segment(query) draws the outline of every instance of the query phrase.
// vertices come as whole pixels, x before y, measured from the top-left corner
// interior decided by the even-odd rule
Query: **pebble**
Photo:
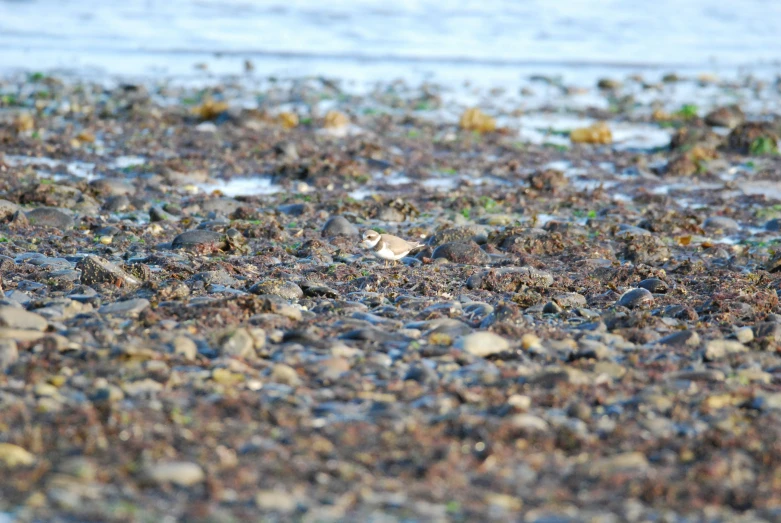
[[[471,241],[467,242],[453,242],[442,244],[435,249],[432,255],[432,259],[445,259],[451,262],[456,263],[474,265],[480,265],[490,262],[490,256],[484,251],[480,247],[477,243]]]
[[[221,354],[228,356],[248,359],[255,358],[255,344],[252,336],[247,329],[242,328],[234,331],[223,338],[220,347]]]
[[[45,207],[40,207],[25,213],[29,224],[35,226],[48,227],[60,229],[68,229],[73,227],[75,222],[72,216],[57,208]]]
[[[203,482],[205,478],[205,474],[201,466],[195,463],[183,461],[173,462],[159,463],[145,467],[145,476],[150,481],[159,484],[164,484],[169,483],[183,487],[189,487]]]
[[[2,372],[17,361],[19,356],[17,344],[13,339],[0,339],[0,372]]]
[[[171,343],[173,352],[173,353],[182,356],[188,360],[195,360],[198,353],[197,345],[193,340],[185,336],[176,336]]]
[[[36,460],[35,456],[20,446],[8,443],[0,443],[0,463],[2,463],[9,468],[13,468],[32,465]]]
[[[641,288],[635,288],[624,293],[617,302],[617,305],[632,309],[638,307],[650,305],[653,301],[653,296],[647,289]]]
[[[741,227],[738,222],[731,218],[723,216],[715,216],[705,219],[702,226],[704,230],[716,232],[721,231],[728,233],[739,231]]]
[[[668,335],[661,338],[654,343],[667,346],[689,346],[691,347],[698,346],[700,342],[700,337],[695,331],[687,330],[683,330]]]
[[[304,293],[300,286],[293,282],[279,279],[274,279],[257,283],[249,288],[249,292],[260,295],[268,295],[277,296],[289,300],[297,300],[303,297]]]
[[[295,369],[285,364],[278,363],[273,366],[270,377],[271,381],[293,387],[301,386],[301,380]]]
[[[149,300],[141,298],[127,300],[114,302],[106,305],[101,306],[98,310],[99,313],[105,315],[135,315],[139,313],[150,306]]]
[[[77,268],[81,270],[81,275],[80,282],[84,285],[106,284],[118,287],[136,287],[141,285],[141,281],[137,278],[129,274],[113,263],[103,258],[93,255],[84,257],[77,265]]]
[[[196,229],[181,233],[175,237],[171,244],[172,249],[176,250],[181,249],[188,250],[209,249],[213,249],[221,247],[223,242],[222,238],[223,234],[208,230]]]
[[[713,361],[722,359],[728,355],[738,353],[747,352],[748,348],[739,341],[723,339],[717,339],[715,340],[709,340],[706,344],[704,354],[706,360]]]
[[[19,210],[19,206],[14,203],[4,199],[0,199],[0,220],[5,220],[10,217]]]
[[[647,470],[650,466],[647,458],[642,452],[628,452],[599,459],[591,463],[589,467],[591,474],[598,476],[608,476],[616,474],[620,472],[630,472],[637,473]]]
[[[752,327],[743,327],[736,330],[735,333],[736,338],[739,342],[744,344],[749,343],[754,340],[754,333]]]
[[[665,293],[668,291],[669,287],[667,283],[662,280],[658,278],[649,278],[642,281],[637,284],[638,288],[645,289],[654,294]]]
[[[4,327],[12,329],[29,330],[44,331],[48,326],[48,322],[45,318],[38,314],[14,307],[10,306],[0,306],[0,327]]]
[[[331,238],[340,236],[353,237],[358,237],[360,233],[357,227],[346,219],[345,217],[337,215],[330,218],[328,220],[325,224],[321,232],[322,237]]]
[[[454,345],[455,347],[478,357],[484,357],[508,351],[510,348],[510,343],[502,337],[489,331],[483,331],[466,335],[459,338]]]

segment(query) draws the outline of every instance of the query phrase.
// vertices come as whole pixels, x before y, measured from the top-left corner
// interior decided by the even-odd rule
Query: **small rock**
[[[700,337],[695,331],[687,330],[675,332],[657,340],[656,343],[660,345],[671,346],[689,346],[693,347],[699,345],[700,341]]]
[[[539,431],[543,432],[548,430],[549,426],[547,422],[540,417],[529,414],[516,414],[509,420],[512,426],[517,429],[531,431]]]
[[[260,490],[255,496],[255,502],[258,508],[266,512],[277,512],[283,514],[288,514],[296,510],[297,506],[297,502],[293,496],[285,491],[277,490]]]
[[[743,327],[736,330],[735,334],[737,341],[744,344],[749,343],[754,340],[754,333],[752,327]]]
[[[721,359],[730,354],[740,353],[748,351],[748,348],[739,341],[722,339],[709,340],[706,344],[704,355],[705,359],[709,361],[713,361]]]
[[[648,278],[638,283],[637,286],[639,288],[645,289],[654,294],[665,293],[668,291],[669,287],[667,283],[662,280],[658,278]]]
[[[178,336],[173,339],[172,344],[173,353],[183,356],[186,360],[193,360],[197,358],[198,351],[196,343],[191,339],[185,336]]]
[[[650,465],[645,455],[640,452],[627,452],[625,453],[599,459],[593,462],[590,466],[590,470],[591,474],[599,476],[606,475],[610,475],[622,472],[637,471],[643,471],[649,468]]]
[[[177,250],[177,249],[194,250],[209,252],[220,249],[223,245],[222,235],[214,231],[199,229],[195,229],[180,234],[174,238],[171,245],[172,249]]]
[[[13,468],[32,465],[35,461],[35,456],[20,446],[8,443],[0,443],[0,462],[9,468]]]
[[[436,248],[432,255],[433,259],[443,258],[454,263],[477,265],[485,264],[490,262],[490,256],[480,248],[478,244],[472,241],[467,242],[452,242],[443,244]]]
[[[270,379],[274,382],[279,383],[293,387],[297,387],[301,384],[301,380],[298,375],[295,369],[285,364],[275,364],[270,375]]]
[[[502,337],[491,332],[485,331],[470,334],[459,338],[454,345],[455,347],[478,357],[484,357],[508,351],[510,347],[510,343]]]
[[[46,207],[39,207],[26,213],[27,220],[32,226],[50,227],[60,229],[68,229],[73,227],[74,223],[74,219],[68,214],[63,211],[56,208]]]
[[[641,288],[635,288],[624,293],[617,302],[617,305],[632,309],[633,308],[650,305],[654,301],[652,294],[647,289]]]
[[[0,199],[0,222],[10,217],[19,210],[19,206],[14,203],[4,199]]]
[[[14,329],[44,331],[48,326],[48,321],[38,314],[14,307],[10,306],[0,306],[0,327],[4,327]]]
[[[326,238],[331,238],[339,236],[354,237],[359,236],[359,229],[345,218],[337,215],[328,219],[322,230],[321,235]]]
[[[221,343],[220,347],[222,355],[244,358],[255,358],[254,342],[253,338],[247,329],[242,328],[235,331],[224,337]]]
[[[304,296],[303,290],[295,283],[285,280],[275,279],[260,282],[250,287],[249,292],[260,295],[269,295],[278,296],[285,299],[292,300],[298,300]]]
[[[146,478],[154,483],[161,484],[171,483],[179,486],[186,487],[201,483],[205,478],[205,474],[200,465],[190,462],[169,462],[155,464],[147,467],[145,471]]]
[[[110,315],[134,315],[139,313],[151,305],[148,299],[138,298],[116,302],[102,306],[98,310],[99,314]]]
[[[723,216],[714,216],[706,219],[703,223],[703,229],[714,232],[721,231],[727,233],[735,232],[740,230],[740,226],[738,222],[731,218]]]
[[[0,339],[0,372],[2,372],[18,360],[18,352],[17,343],[12,339]]]
[[[111,262],[97,256],[91,255],[81,260],[77,266],[81,271],[81,278],[80,282],[84,285],[104,284],[113,285],[119,287],[136,287],[141,285],[141,281],[135,277],[129,274]]]

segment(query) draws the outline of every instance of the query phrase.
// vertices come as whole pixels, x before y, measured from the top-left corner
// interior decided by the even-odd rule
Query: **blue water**
[[[241,0],[0,0],[0,69],[91,71],[112,74],[176,75],[192,74],[196,63],[217,74],[241,74],[245,58],[253,61],[258,74],[313,74],[369,78],[400,74],[451,71],[502,75],[501,70],[521,68],[606,68],[723,70],[740,66],[773,67],[781,60],[781,2],[773,0],[742,0],[734,2],[715,0],[656,0],[648,3],[635,0],[464,0],[460,1],[314,0],[259,1]]]

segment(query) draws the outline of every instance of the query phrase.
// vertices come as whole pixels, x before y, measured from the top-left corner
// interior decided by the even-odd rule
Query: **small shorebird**
[[[425,245],[417,242],[410,242],[398,237],[387,234],[380,234],[372,230],[368,230],[363,235],[361,245],[366,249],[372,249],[374,255],[386,261],[386,267],[389,260],[395,262],[404,257],[412,251]]]

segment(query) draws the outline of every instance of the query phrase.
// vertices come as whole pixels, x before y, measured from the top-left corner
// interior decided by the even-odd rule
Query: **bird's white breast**
[[[397,254],[395,253],[383,243],[382,248],[374,252],[375,256],[387,260],[398,260],[402,258],[407,255],[409,251],[402,252]]]

